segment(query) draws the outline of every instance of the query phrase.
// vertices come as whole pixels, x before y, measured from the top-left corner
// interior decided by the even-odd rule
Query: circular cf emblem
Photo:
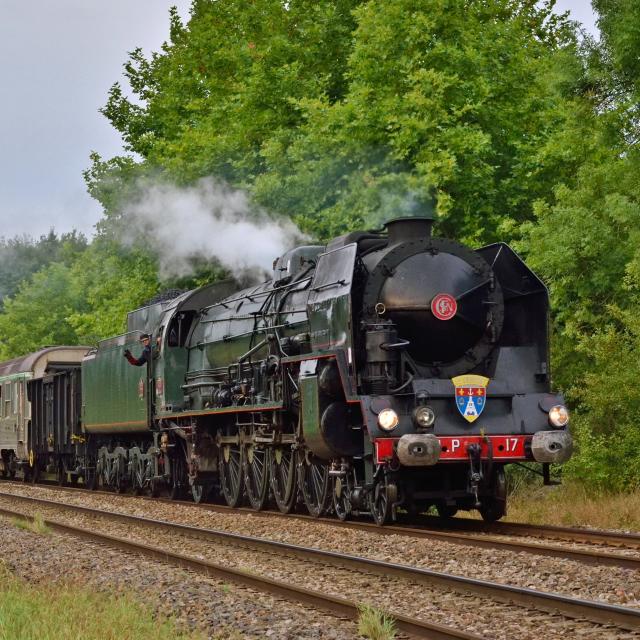
[[[457,303],[454,297],[448,294],[440,293],[433,298],[431,302],[431,310],[435,317],[440,320],[449,320],[454,317],[457,311]]]

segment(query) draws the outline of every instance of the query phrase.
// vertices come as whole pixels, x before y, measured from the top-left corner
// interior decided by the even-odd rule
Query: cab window
[[[195,316],[195,311],[185,311],[177,314],[173,319],[169,327],[169,332],[167,342],[168,346],[173,347],[184,347]]]

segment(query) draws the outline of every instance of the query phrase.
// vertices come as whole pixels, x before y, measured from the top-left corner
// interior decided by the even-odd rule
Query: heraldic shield
[[[455,388],[456,405],[461,415],[469,422],[473,422],[481,415],[486,403],[486,388],[491,379],[482,376],[469,374],[451,378]]]

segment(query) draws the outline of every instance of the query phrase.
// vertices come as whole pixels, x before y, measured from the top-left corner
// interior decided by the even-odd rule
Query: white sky
[[[128,51],[140,46],[147,52],[158,49],[168,37],[170,6],[175,5],[184,19],[188,14],[191,0],[0,0],[0,203],[0,236],[10,237],[21,232],[37,237],[53,227],[60,233],[75,227],[89,235],[100,216],[100,207],[86,192],[81,172],[89,166],[89,154],[93,149],[107,159],[121,152],[120,136],[97,110],[105,104],[110,86],[121,78]]]
[[[157,49],[168,36],[168,9],[175,4],[184,20],[188,15],[191,0],[0,0],[0,179],[0,236],[9,237],[24,233],[37,237],[53,227],[58,232],[69,231],[75,227],[89,236],[100,217],[100,206],[86,194],[82,173],[89,165],[89,154],[93,149],[107,159],[121,152],[119,135],[97,110],[105,104],[109,87],[122,78],[122,67],[129,51],[140,45],[146,53]],[[584,24],[590,32],[596,32],[589,0],[557,0],[558,11],[571,10],[572,18]]]

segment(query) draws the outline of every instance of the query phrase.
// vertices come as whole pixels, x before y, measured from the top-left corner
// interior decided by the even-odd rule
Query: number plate
[[[481,453],[482,459],[489,459],[489,445],[484,437],[478,436],[468,436],[466,437],[439,437],[441,448],[440,461],[468,459],[467,448],[469,444],[475,443],[481,445]],[[526,459],[525,450],[525,445],[526,441],[531,439],[531,436],[488,436],[493,448],[493,459]]]

